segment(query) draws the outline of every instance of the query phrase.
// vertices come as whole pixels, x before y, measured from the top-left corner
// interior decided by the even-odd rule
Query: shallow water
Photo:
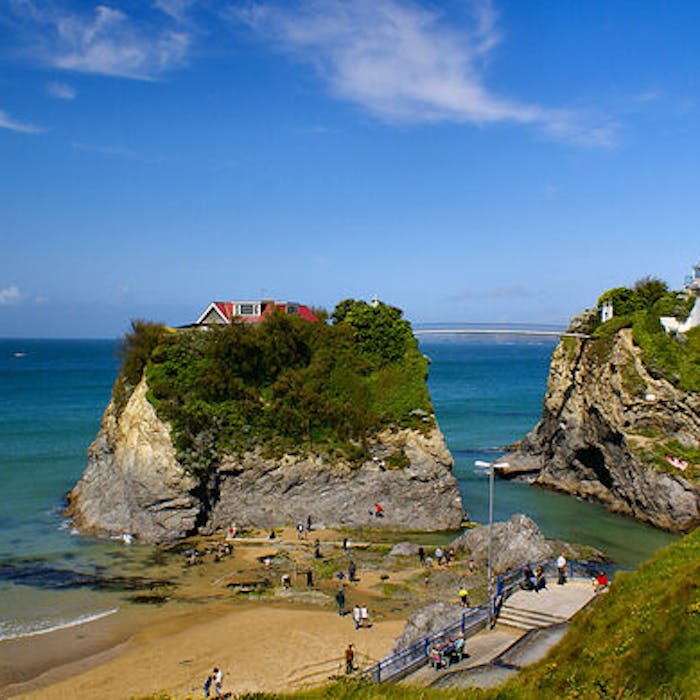
[[[0,549],[0,564],[15,566],[44,566],[88,573],[116,571],[133,575],[157,575],[149,564],[149,549],[73,536],[61,516],[64,494],[73,486],[86,465],[86,449],[96,433],[118,369],[114,341],[0,340]],[[502,453],[501,447],[522,437],[539,419],[552,343],[518,343],[504,344],[432,338],[420,344],[432,361],[429,382],[438,419],[456,459],[455,469],[466,508],[474,520],[487,520],[488,479],[472,466],[475,459],[493,460]],[[667,534],[607,512],[597,506],[562,495],[537,490],[520,482],[496,482],[495,516],[499,520],[521,511],[535,518],[547,535],[598,546],[625,565],[635,565],[674,538]],[[19,585],[9,576],[0,576],[0,638],[72,624],[77,618],[105,614],[124,603],[124,595],[85,588],[61,588],[46,574],[44,585]]]

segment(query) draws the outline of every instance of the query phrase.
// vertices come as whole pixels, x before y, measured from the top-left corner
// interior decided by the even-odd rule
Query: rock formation
[[[564,338],[553,353],[541,421],[503,460],[511,466],[496,469],[499,476],[526,478],[535,484],[601,502],[611,509],[673,532],[688,532],[700,523],[700,490],[697,479],[697,466],[690,464],[684,472],[666,462],[665,451],[673,457],[674,446],[694,450],[700,449],[700,395],[681,391],[666,379],[653,375],[643,362],[641,350],[635,346],[631,329],[621,329],[610,338],[586,339]]]
[[[305,450],[275,460],[264,457],[261,448],[238,456],[226,455],[204,476],[189,475],[178,462],[169,425],[159,419],[147,398],[148,388],[145,379],[140,382],[118,418],[113,402],[107,406],[98,435],[88,450],[89,463],[82,478],[69,494],[67,514],[81,532],[103,535],[131,534],[145,542],[167,541],[198,532],[210,532],[234,522],[241,526],[274,527],[306,520],[307,515],[327,526],[361,527],[368,526],[395,529],[439,530],[458,527],[464,513],[455,477],[450,473],[453,461],[437,425],[426,434],[415,430],[387,430],[377,436],[370,446],[374,458],[358,467],[342,460],[333,461]],[[400,449],[409,461],[406,467],[392,469],[384,458]],[[371,515],[375,502],[382,504],[383,518]]]

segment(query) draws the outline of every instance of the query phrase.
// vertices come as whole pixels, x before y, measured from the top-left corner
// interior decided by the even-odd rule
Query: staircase
[[[505,604],[501,610],[498,619],[498,624],[526,631],[537,628],[547,627],[560,624],[567,621],[567,618],[551,613]]]

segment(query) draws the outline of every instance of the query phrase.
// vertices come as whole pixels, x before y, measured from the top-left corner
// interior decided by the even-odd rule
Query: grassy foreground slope
[[[610,590],[576,618],[563,640],[542,661],[527,668],[500,688],[491,690],[458,690],[444,691],[406,686],[381,686],[343,682],[290,695],[277,695],[261,693],[241,695],[239,700],[280,700],[284,699],[333,700],[449,700],[456,698],[497,700],[548,698],[591,698],[691,699],[700,698],[700,528],[666,548],[634,572],[619,574]]]

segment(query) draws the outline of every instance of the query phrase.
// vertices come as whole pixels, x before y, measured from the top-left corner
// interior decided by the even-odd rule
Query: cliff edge
[[[534,484],[604,503],[610,510],[628,515],[672,532],[688,532],[700,524],[700,465],[687,457],[700,453],[700,394],[693,391],[683,391],[658,373],[653,374],[644,363],[642,350],[635,344],[632,328],[622,328],[608,336],[589,339],[563,338],[553,353],[541,421],[503,460],[511,466],[498,468],[499,475],[506,478],[526,478]]]
[[[148,385],[144,378],[133,392],[118,418],[112,401],[105,411],[97,437],[88,449],[89,463],[82,477],[69,494],[66,513],[81,532],[104,536],[130,534],[145,542],[168,541],[200,532],[204,534],[229,525],[233,521],[242,526],[270,528],[305,520],[308,515],[327,526],[344,527],[372,526],[393,529],[438,530],[458,527],[464,514],[461,499],[451,468],[453,461],[437,424],[425,431],[410,429],[385,430],[374,437],[369,446],[373,458],[358,466],[342,459],[332,460],[309,452],[275,458],[264,457],[260,447],[237,455],[224,455],[213,470],[198,476],[188,472],[178,461],[171,437],[171,426],[159,419],[147,397]],[[387,458],[399,450],[409,461],[400,468],[387,467]],[[377,518],[368,512],[378,502],[382,506],[384,517]]]

